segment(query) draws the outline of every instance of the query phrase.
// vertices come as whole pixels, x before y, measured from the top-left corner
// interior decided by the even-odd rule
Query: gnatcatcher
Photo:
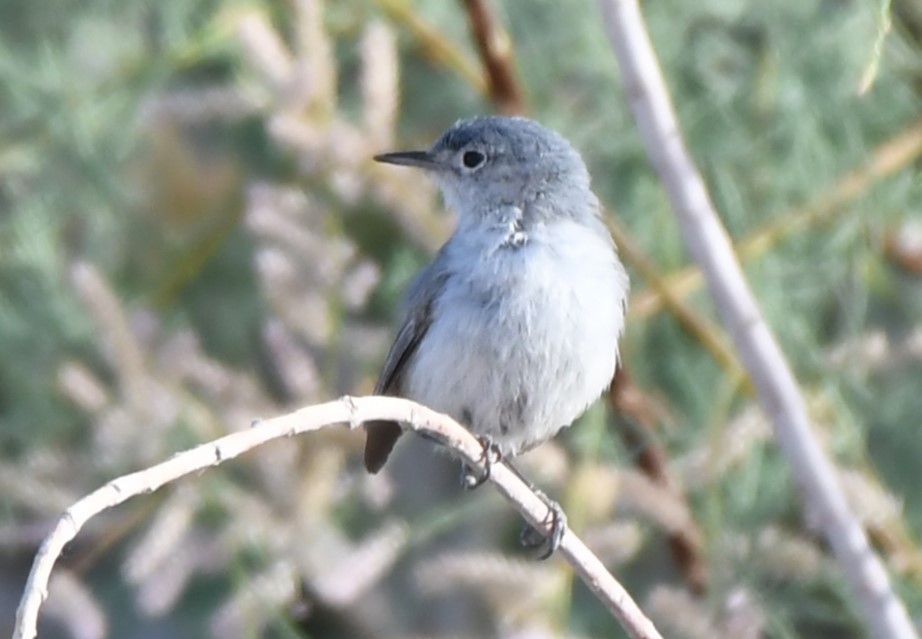
[[[380,162],[423,168],[438,182],[446,203],[457,215],[457,229],[430,264],[419,273],[408,289],[405,316],[378,380],[374,393],[409,398],[452,417],[482,439],[487,461],[492,456],[508,459],[546,441],[581,415],[611,383],[618,359],[618,339],[623,329],[629,280],[600,214],[600,204],[590,188],[590,176],[578,152],[561,136],[525,118],[493,116],[458,121],[427,150],[389,153],[374,157]],[[368,423],[364,465],[373,474],[382,468],[402,431],[396,422]]]

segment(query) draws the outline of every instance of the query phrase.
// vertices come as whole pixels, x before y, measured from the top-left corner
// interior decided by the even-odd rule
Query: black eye
[[[482,152],[470,150],[464,153],[462,157],[462,162],[465,168],[474,169],[484,163],[486,157]]]

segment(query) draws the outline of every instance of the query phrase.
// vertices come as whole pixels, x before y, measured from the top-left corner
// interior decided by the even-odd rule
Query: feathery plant
[[[248,425],[252,418],[346,393],[369,393],[407,278],[451,230],[431,184],[370,162],[375,151],[425,145],[455,119],[492,110],[462,4],[432,0],[88,2],[55,6],[11,0],[0,6],[0,542],[4,566],[19,573],[51,517],[98,484],[190,445]],[[804,388],[814,421],[859,515],[916,617],[922,610],[922,504],[917,487],[922,376],[920,253],[922,182],[918,176],[922,18],[911,1],[643,2],[643,7],[684,132],[769,320]],[[514,542],[515,519],[490,494],[460,495],[446,461],[411,443],[389,476],[369,478],[359,471],[357,435],[332,433],[268,448],[210,474],[117,509],[81,535],[53,587],[46,614],[61,627],[96,623],[114,636],[132,636],[142,624],[197,636],[505,636],[530,630],[543,636],[613,636],[614,621],[556,565],[525,562]],[[668,635],[680,637],[862,637],[837,574],[736,369],[714,357],[669,311],[633,311],[622,351],[632,375],[657,406],[670,471],[689,498],[685,505],[632,467],[642,451],[617,443],[623,419],[600,407],[582,425],[523,460],[527,473],[563,500],[576,525]],[[507,33],[530,115],[561,132],[582,151],[605,204],[667,282],[690,264],[665,198],[639,143],[594,3],[506,0],[490,3]],[[665,539],[690,518],[703,530],[708,595],[691,595],[670,559]],[[705,290],[692,284],[682,299],[714,331],[716,324]],[[651,287],[634,272],[634,300],[650,299]]]

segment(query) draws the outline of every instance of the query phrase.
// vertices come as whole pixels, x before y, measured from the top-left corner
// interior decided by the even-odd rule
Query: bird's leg
[[[525,526],[520,534],[520,544],[528,550],[537,552],[537,559],[542,560],[548,559],[559,547],[567,528],[567,518],[561,506],[555,501],[551,499],[542,491],[536,488],[533,483],[526,479],[516,467],[507,459],[504,464],[511,470],[534,492],[548,508],[549,513],[544,523],[550,528],[550,532],[547,536],[542,532],[529,524]]]
[[[498,445],[490,438],[486,436],[478,436],[478,441],[482,447],[482,453],[481,460],[484,466],[484,471],[478,477],[468,465],[462,463],[461,478],[461,482],[463,487],[468,490],[472,490],[482,485],[490,478],[492,466],[496,463],[501,462],[503,458],[502,453]]]

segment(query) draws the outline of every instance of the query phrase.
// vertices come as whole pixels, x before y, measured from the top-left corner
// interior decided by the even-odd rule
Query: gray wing
[[[431,322],[431,318],[422,313],[416,313],[407,317],[400,329],[387,355],[381,372],[375,385],[374,394],[379,395],[399,394],[401,390],[401,384],[402,376],[408,363],[425,334]]]
[[[438,270],[438,259],[419,274],[411,285],[409,291],[406,316],[386,357],[384,365],[375,386],[374,394],[397,396],[402,394],[402,382],[411,360],[432,322],[432,307],[448,276]],[[369,473],[376,473],[382,468],[402,432],[401,426],[397,422],[385,421],[372,421],[365,424],[367,436],[364,454],[364,464]]]

